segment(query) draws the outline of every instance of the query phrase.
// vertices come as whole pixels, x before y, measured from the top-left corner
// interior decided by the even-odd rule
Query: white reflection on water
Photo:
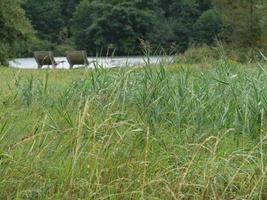
[[[147,58],[141,57],[118,57],[106,58],[108,57],[94,58],[90,57],[89,59],[88,57],[89,62],[96,61],[97,65],[107,68],[118,67],[133,66],[144,65],[148,60]],[[37,63],[36,63],[34,58],[18,58],[9,62],[10,66],[15,68],[28,69],[37,69]],[[172,62],[173,61],[173,57],[169,56],[164,57],[160,56],[152,56],[154,57],[149,57],[149,60],[150,64],[159,64],[160,62],[164,62],[168,64]],[[66,58],[62,57],[56,57],[55,60],[58,61],[66,61],[63,63],[58,65],[57,68],[65,69],[69,68],[69,65]],[[93,62],[89,67],[94,67],[94,66]],[[42,68],[46,68],[50,66],[45,66]]]

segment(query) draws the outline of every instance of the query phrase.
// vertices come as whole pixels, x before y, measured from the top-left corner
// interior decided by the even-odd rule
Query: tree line
[[[4,63],[9,57],[30,55],[33,50],[54,50],[58,55],[69,49],[85,49],[91,55],[105,55],[112,51],[115,55],[139,55],[143,53],[140,44],[147,44],[153,51],[162,50],[169,54],[183,52],[192,45],[213,45],[215,41],[219,40],[239,48],[266,48],[267,40],[267,0],[153,0],[149,1],[145,0],[45,0],[41,1],[31,0],[0,0],[0,24],[2,28],[0,35],[0,63]]]

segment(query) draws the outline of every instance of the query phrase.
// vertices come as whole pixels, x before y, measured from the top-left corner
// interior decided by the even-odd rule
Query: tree
[[[219,12],[221,14],[224,25],[223,35],[225,40],[231,43],[236,44],[242,47],[250,47],[248,48],[257,47],[261,47],[261,42],[262,35],[267,34],[261,29],[260,22],[262,17],[259,10],[262,4],[262,0],[234,0],[236,1],[228,0],[214,0],[215,7]]]
[[[201,15],[193,26],[194,38],[194,42],[198,44],[205,44],[209,45],[213,43],[216,36],[221,32],[222,24],[220,17],[216,11],[212,9],[206,11]]]
[[[72,17],[75,11],[77,6],[78,6],[81,1],[82,0],[61,0],[62,9],[60,10],[62,10],[62,14],[64,17],[64,23],[65,25],[69,25],[70,21],[70,20]]]
[[[26,11],[27,16],[31,21],[34,28],[37,32],[37,36],[38,35],[40,39],[49,41],[50,42],[58,42],[60,33],[63,30],[64,26],[64,18],[61,11],[62,9],[62,4],[61,0],[46,0],[42,1],[30,0],[25,0],[25,2],[23,6]]]
[[[168,0],[167,4],[165,0],[158,0],[158,7],[162,9],[162,11],[157,13],[163,13],[163,17],[159,15],[158,20],[157,27],[155,27],[155,36],[151,38],[157,39],[153,42],[160,41],[163,45],[165,49],[170,48],[171,44],[175,43],[177,47],[177,51],[180,52],[185,51],[193,40],[193,26],[201,14],[200,5],[199,3],[206,0]],[[170,30],[164,34],[163,30]],[[164,41],[163,41],[159,38],[164,38]],[[166,23],[161,23],[164,22]]]
[[[205,12],[206,11],[212,8],[212,0],[198,0],[199,6],[199,8],[200,10]]]
[[[132,55],[140,53],[139,50],[139,39],[148,39],[149,32],[153,26],[153,12],[145,9],[139,9],[135,1],[128,1],[118,2],[111,4],[111,2],[104,2],[84,0],[78,7],[74,15],[73,22],[73,28],[72,28],[75,41],[78,48],[86,49],[91,55],[101,51],[107,52],[110,49],[116,49],[117,55],[126,55],[130,54]]]
[[[177,28],[181,27],[181,26],[178,21],[174,18],[169,17],[169,18],[162,17],[158,17],[157,21],[156,19],[155,27],[153,27],[154,30],[150,33],[150,37],[149,37],[151,42],[155,48],[160,48],[160,50],[164,49],[165,53],[171,53],[169,54],[175,53],[180,50],[179,43],[179,39],[177,36]]]
[[[29,44],[34,38],[33,30],[29,20],[25,16],[25,11],[21,8],[20,1],[16,0],[0,0],[0,25],[1,29],[0,34],[0,64],[5,65],[7,64],[7,60],[17,55],[23,51],[27,50]]]

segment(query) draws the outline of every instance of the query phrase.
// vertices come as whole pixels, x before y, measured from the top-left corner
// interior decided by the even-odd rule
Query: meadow
[[[233,63],[225,58],[206,65],[168,65],[163,61],[157,66],[148,65],[143,67],[104,69],[100,66],[95,69],[57,70],[22,70],[6,68],[0,68],[0,199],[208,199],[267,199],[266,163],[267,143],[266,127],[267,111],[267,67],[258,63],[252,66]]]

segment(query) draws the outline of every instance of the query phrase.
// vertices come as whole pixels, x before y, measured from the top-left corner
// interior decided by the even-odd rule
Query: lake
[[[149,60],[150,64],[158,64],[162,62],[169,64],[173,62],[174,57],[170,56],[153,56],[148,58],[142,57],[102,57],[96,58],[90,57],[88,58],[89,62],[96,61],[96,65],[98,66],[102,66],[106,68],[121,67],[127,67],[134,66],[145,65],[148,60]],[[9,62],[10,66],[15,68],[28,69],[37,69],[37,63],[36,63],[34,58],[18,58]],[[57,68],[66,69],[70,68],[66,58],[64,57],[56,57],[55,60],[58,61],[64,61],[64,63],[58,65]],[[89,65],[90,69],[95,67],[93,63]],[[45,66],[42,68],[46,68],[50,66]]]

